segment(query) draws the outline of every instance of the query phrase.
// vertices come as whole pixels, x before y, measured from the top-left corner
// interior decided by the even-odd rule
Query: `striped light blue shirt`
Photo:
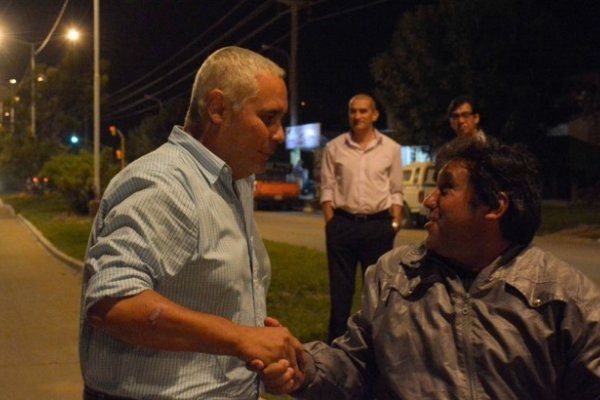
[[[93,329],[84,317],[90,307],[102,298],[130,296],[151,289],[179,304],[197,311],[221,316],[241,325],[262,326],[266,313],[266,294],[270,280],[270,262],[253,220],[252,177],[232,182],[230,168],[196,140],[176,126],[165,144],[153,152],[133,162],[112,180],[103,196],[89,240],[83,279],[80,350],[81,366],[86,385],[99,391],[123,397],[153,399],[253,399],[258,397],[258,385],[256,375],[248,371],[242,361],[234,357],[195,353],[158,351],[129,345]]]

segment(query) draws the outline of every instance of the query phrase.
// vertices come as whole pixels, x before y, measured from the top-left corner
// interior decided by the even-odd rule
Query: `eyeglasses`
[[[472,117],[475,113],[471,111],[470,112],[452,113],[449,117],[450,120],[458,120],[459,118],[466,119]]]

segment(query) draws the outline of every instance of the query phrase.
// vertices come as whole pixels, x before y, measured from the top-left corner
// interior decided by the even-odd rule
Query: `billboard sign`
[[[286,127],[286,149],[290,150],[295,149],[314,149],[320,146],[321,127],[320,123],[313,123],[309,124],[298,125]]]

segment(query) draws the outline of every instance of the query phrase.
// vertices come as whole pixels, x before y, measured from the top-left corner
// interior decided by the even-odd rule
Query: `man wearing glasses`
[[[453,99],[448,106],[448,115],[450,126],[457,136],[462,137],[474,137],[482,141],[486,142],[486,136],[480,127],[480,117],[479,110],[476,103],[472,97],[468,95],[462,95]]]

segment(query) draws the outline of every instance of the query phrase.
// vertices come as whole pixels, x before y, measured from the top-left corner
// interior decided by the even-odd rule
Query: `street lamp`
[[[13,78],[9,80],[9,83],[11,87],[10,94],[10,125],[11,135],[14,135],[15,115],[15,102],[19,101],[19,97],[14,94],[16,94],[15,85],[17,84],[17,80]]]
[[[36,78],[35,73],[36,63],[35,58],[45,47],[49,40],[39,43],[37,42],[31,42],[16,38],[2,35],[17,43],[29,46],[30,50],[30,68],[31,74],[30,91],[31,99],[30,103],[31,123],[31,136],[35,138],[36,136],[36,106],[35,102],[36,92]],[[66,36],[68,41],[75,41],[79,39],[79,32],[73,28],[69,30]],[[40,46],[36,48],[37,44]]]

